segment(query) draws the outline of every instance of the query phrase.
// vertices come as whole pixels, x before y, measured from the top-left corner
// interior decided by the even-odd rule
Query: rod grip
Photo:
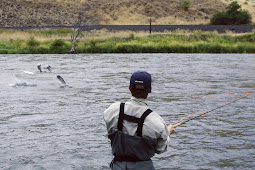
[[[174,129],[175,128],[183,124],[185,122],[178,122],[180,123],[173,124]]]

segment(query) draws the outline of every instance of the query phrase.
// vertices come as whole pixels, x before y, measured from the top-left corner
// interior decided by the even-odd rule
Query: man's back
[[[146,118],[143,125],[142,134],[143,137],[149,139],[157,139],[156,153],[161,153],[167,150],[168,143],[170,139],[168,136],[168,131],[164,121],[156,112],[151,112]],[[138,99],[134,97],[132,97],[130,101],[126,102],[125,105],[124,113],[128,115],[140,118],[145,111],[149,108],[147,104],[147,100],[143,99]],[[108,134],[117,131],[117,127],[119,115],[120,107],[120,102],[115,102],[117,103],[112,104],[109,108],[105,110],[104,114],[104,118],[106,123]],[[126,120],[124,120],[123,123],[123,132],[133,136],[137,135],[136,134],[137,128],[137,124]]]
[[[170,138],[170,134],[174,132],[174,128],[170,126],[167,127],[163,119],[156,113],[151,111],[148,106],[147,101],[148,94],[151,93],[151,76],[149,73],[142,71],[138,71],[133,73],[130,79],[129,89],[132,95],[131,100],[125,103],[116,102],[106,109],[104,113],[104,119],[106,123],[108,134],[108,136],[111,141],[112,153],[114,157],[110,167],[113,169],[147,169],[145,170],[155,169],[151,160],[155,153],[161,153],[166,151],[167,149]]]

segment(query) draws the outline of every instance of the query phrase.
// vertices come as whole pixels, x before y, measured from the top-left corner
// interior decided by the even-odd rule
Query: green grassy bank
[[[241,34],[227,33],[229,34],[219,34],[216,32],[204,32],[197,30],[192,32],[181,30],[163,33],[154,33],[150,35],[146,32],[132,32],[128,31],[111,33],[106,30],[101,31],[83,32],[78,38],[76,44],[76,53],[255,53],[255,32],[251,33]],[[71,48],[70,36],[71,36],[73,30],[63,29],[57,30],[26,31],[4,30],[0,30],[0,54],[52,54],[67,53]]]

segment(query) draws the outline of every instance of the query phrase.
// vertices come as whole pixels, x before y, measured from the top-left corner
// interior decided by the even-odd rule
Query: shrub
[[[58,39],[56,40],[54,40],[50,46],[50,53],[58,53],[56,54],[66,53],[68,52],[68,48],[64,40]]]
[[[145,12],[148,13],[150,11],[151,7],[150,5],[145,5]]]
[[[31,48],[35,47],[38,47],[40,44],[41,43],[33,38],[35,37],[30,37],[26,44],[27,44],[28,47],[33,47]]]
[[[91,47],[95,47],[98,43],[99,41],[96,39],[93,39],[89,40],[89,43]]]
[[[182,0],[180,6],[180,7],[186,11],[190,8],[190,4],[191,4],[190,0]]]
[[[248,11],[240,9],[242,7],[235,1],[231,3],[225,8],[228,10],[224,11],[218,12],[214,14],[211,20],[211,24],[216,25],[237,25],[246,24],[250,24],[252,23],[252,19],[251,15]]]
[[[8,51],[4,49],[0,49],[0,54],[8,54]]]
[[[128,39],[130,40],[134,40],[135,38],[135,37],[134,33],[130,33]]]
[[[51,47],[53,47],[60,48],[64,46],[65,44],[64,40],[58,39],[56,40],[54,40],[51,45]]]
[[[255,42],[255,31],[254,33],[246,34],[235,37],[235,42]]]
[[[13,43],[15,44],[16,48],[21,48],[23,41],[23,40],[19,38],[15,40],[14,41]]]

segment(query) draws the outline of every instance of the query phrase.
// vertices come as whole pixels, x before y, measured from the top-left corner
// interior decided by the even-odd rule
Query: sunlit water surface
[[[0,85],[1,91],[0,114],[0,169],[19,170],[26,170],[30,169],[37,170],[45,169],[50,170],[107,169],[112,158],[110,144],[107,137],[105,124],[103,118],[103,112],[112,102],[129,100],[130,96],[128,88],[130,75],[137,70],[145,70],[151,73],[153,78],[153,91],[148,98],[151,109],[157,112],[169,124],[187,115],[212,109],[222,105],[244,95],[240,94],[201,99],[190,99],[196,97],[254,91],[255,87],[255,56],[251,54],[84,54],[80,55],[0,55]],[[255,101],[254,93],[246,97],[199,118],[188,122],[176,129],[176,133],[172,135],[168,151],[162,154],[153,156],[153,161],[156,169],[251,169],[255,167],[255,113],[254,109]],[[55,76],[61,75],[68,84],[64,86]],[[38,63],[42,65],[42,74],[37,68]],[[51,72],[46,69],[49,64],[52,68]]]

